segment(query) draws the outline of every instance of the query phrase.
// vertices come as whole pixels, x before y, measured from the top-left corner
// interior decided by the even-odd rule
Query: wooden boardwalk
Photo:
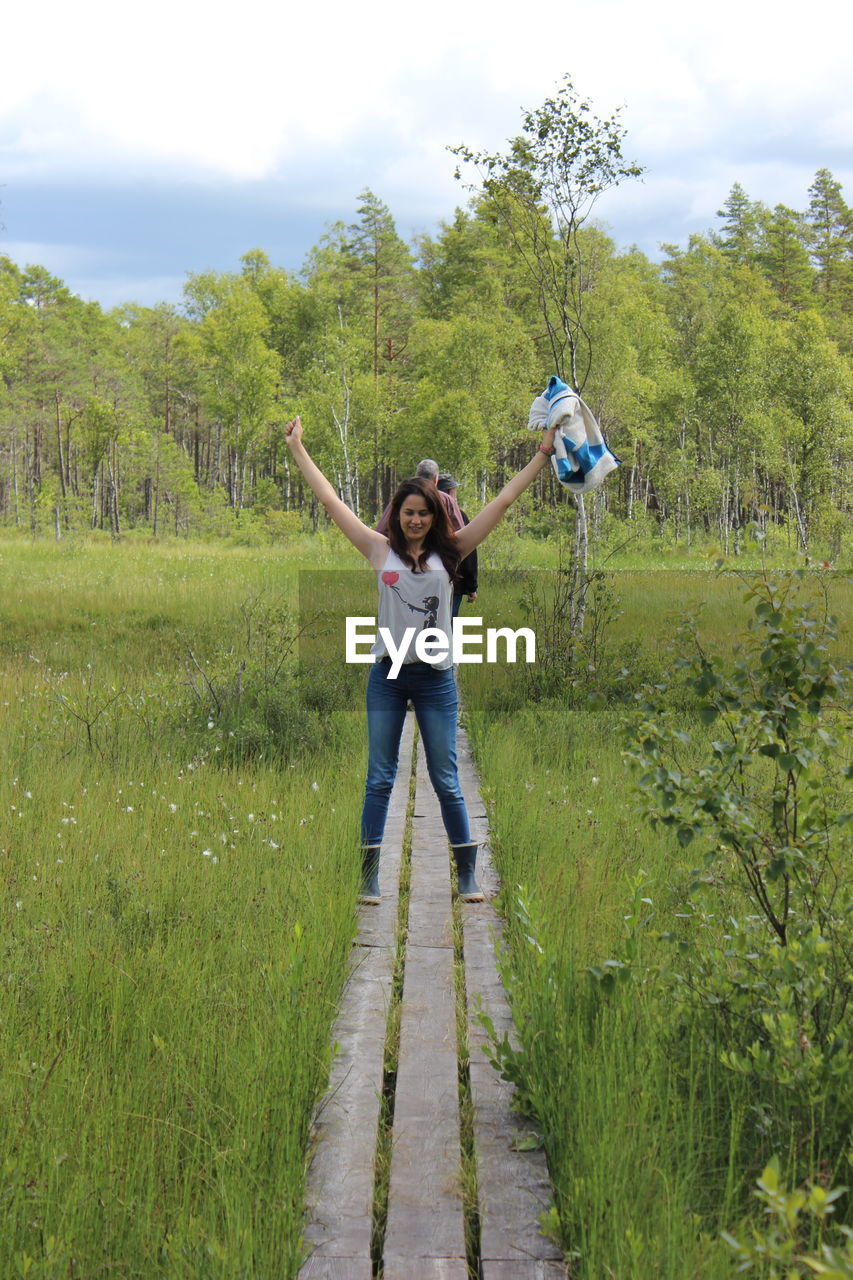
[[[299,1274],[300,1280],[369,1280],[375,1273],[391,1280],[552,1280],[566,1275],[558,1250],[539,1233],[537,1218],[551,1203],[550,1187],[543,1153],[513,1149],[524,1122],[510,1110],[512,1087],[500,1079],[484,1056],[484,1032],[473,1016],[479,1002],[499,1032],[511,1029],[511,1018],[495,962],[494,943],[501,921],[489,904],[461,904],[470,1088],[477,1208],[467,1224],[462,1192],[460,1121],[460,1067],[457,1042],[457,996],[454,984],[454,937],[448,849],[437,802],[414,738],[414,716],[408,715],[382,853],[380,907],[362,907],[350,976],[333,1036],[339,1047],[327,1093],[316,1115],[314,1150],[308,1177],[306,1243],[310,1253]],[[401,855],[406,835],[411,839],[411,880],[405,946],[387,1208],[380,1269],[371,1258],[376,1144],[384,1083],[384,1051],[393,980]],[[464,732],[459,730],[459,768],[475,839],[479,839],[478,879],[490,898],[498,883],[488,857],[487,829],[479,785]],[[414,807],[408,812],[413,761],[416,772]]]

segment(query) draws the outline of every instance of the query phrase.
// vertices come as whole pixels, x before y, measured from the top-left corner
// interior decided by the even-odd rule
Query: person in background
[[[439,490],[441,501],[447,512],[451,528],[456,531],[462,528],[465,523],[454,494],[443,492]],[[415,477],[420,478],[437,487],[439,472],[438,463],[432,459],[425,459],[418,463],[415,473]],[[389,527],[389,521],[392,503],[388,503],[376,527],[376,531],[387,536]]]
[[[477,599],[478,585],[478,555],[476,548],[460,562],[453,588],[452,618],[457,617],[464,597],[467,596],[468,602],[472,603]],[[437,487],[440,493],[449,495],[455,500],[459,482],[451,473],[443,472],[438,474]],[[460,514],[464,525],[470,524],[469,516],[459,507]]]

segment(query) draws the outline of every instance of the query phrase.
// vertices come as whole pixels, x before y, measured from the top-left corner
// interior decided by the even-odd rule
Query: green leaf
[[[534,1131],[526,1133],[516,1133],[510,1143],[510,1150],[518,1152],[540,1150],[543,1146],[543,1140],[542,1136]]]
[[[774,1155],[763,1171],[762,1177],[758,1180],[758,1184],[761,1189],[770,1193],[777,1192],[779,1188],[779,1157]]]

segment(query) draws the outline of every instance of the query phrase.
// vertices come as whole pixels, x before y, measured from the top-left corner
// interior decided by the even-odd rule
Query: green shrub
[[[318,679],[299,680],[296,661],[298,634],[292,615],[286,607],[268,603],[259,597],[242,604],[243,630],[239,640],[205,658],[188,647],[184,659],[185,676],[182,712],[186,732],[207,753],[218,752],[225,761],[236,762],[251,758],[290,760],[321,749],[339,734],[339,710],[350,704],[341,702],[338,689],[321,689]]]
[[[828,1190],[818,1184],[790,1192],[779,1185],[779,1162],[775,1158],[767,1166],[758,1182],[757,1198],[765,1205],[766,1225],[762,1228],[753,1226],[749,1243],[744,1243],[725,1232],[723,1237],[739,1261],[738,1273],[758,1265],[763,1276],[777,1277],[776,1263],[783,1267],[786,1280],[795,1280],[799,1277],[821,1275],[830,1280],[853,1280],[853,1232],[842,1226],[839,1232],[843,1243],[827,1242],[825,1238],[837,1201],[848,1191],[844,1186]],[[814,1253],[804,1240],[805,1235],[817,1236],[818,1255]]]
[[[847,681],[828,651],[837,631],[831,616],[815,617],[811,604],[798,602],[799,574],[778,583],[763,573],[748,583],[747,597],[756,605],[748,639],[729,667],[706,649],[693,619],[680,630],[675,667],[695,697],[699,728],[691,732],[680,726],[667,704],[668,686],[663,682],[639,695],[640,714],[631,731],[635,743],[626,755],[637,770],[641,806],[652,821],[673,829],[681,846],[704,843],[703,864],[693,872],[694,901],[682,914],[679,931],[659,935],[677,943],[679,960],[670,973],[672,990],[683,1002],[689,1018],[719,1044],[723,1064],[754,1081],[764,1130],[810,1169],[819,1150],[833,1168],[841,1158],[853,1105],[853,986],[850,933],[853,904],[846,853],[841,753],[843,732],[839,714]]]

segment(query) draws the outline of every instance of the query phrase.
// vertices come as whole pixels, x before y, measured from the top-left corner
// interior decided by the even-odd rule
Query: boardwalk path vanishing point
[[[420,1280],[556,1280],[566,1274],[557,1249],[539,1233],[537,1217],[550,1204],[550,1187],[543,1152],[514,1150],[525,1122],[510,1111],[512,1086],[501,1080],[484,1055],[485,1034],[474,1016],[479,1001],[499,1033],[511,1030],[511,1017],[495,963],[494,942],[501,924],[490,904],[457,904],[462,927],[454,929],[448,851],[439,809],[408,715],[382,853],[382,904],[362,907],[350,975],[333,1034],[338,1048],[328,1090],[315,1118],[315,1146],[308,1179],[306,1245],[312,1250],[298,1275],[303,1280]],[[483,804],[465,733],[459,730],[459,773],[472,819],[472,837],[480,840],[479,880],[490,898],[498,884],[489,860]],[[407,919],[398,918],[400,871],[411,877]],[[459,1060],[458,1039],[467,1033],[469,1062]],[[385,1074],[387,1038],[397,1070]],[[455,980],[455,958],[464,970],[464,990]],[[461,1028],[457,1023],[457,1001],[461,1001]]]

